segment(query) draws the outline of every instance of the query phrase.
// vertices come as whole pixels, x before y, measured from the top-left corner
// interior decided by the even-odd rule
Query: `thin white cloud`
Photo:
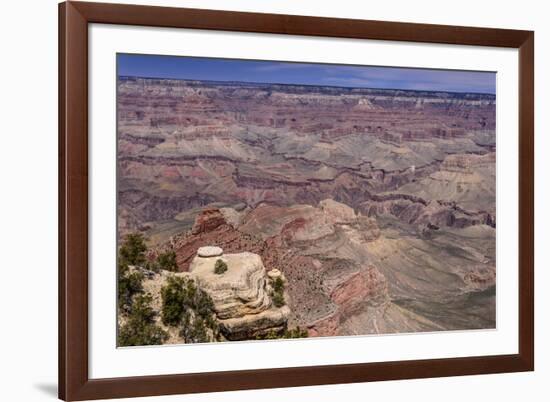
[[[313,66],[311,64],[299,63],[281,62],[276,63],[267,63],[263,65],[252,66],[252,70],[259,72],[273,72],[289,70],[305,69],[309,69]]]

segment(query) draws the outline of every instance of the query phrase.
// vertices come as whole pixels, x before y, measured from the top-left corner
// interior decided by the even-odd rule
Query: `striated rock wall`
[[[362,201],[385,192],[415,193],[419,191],[418,182],[425,180],[420,189],[429,193],[424,199],[449,199],[456,195],[470,205],[460,205],[469,211],[474,202],[470,185],[449,186],[446,179],[450,170],[469,169],[446,158],[455,154],[482,155],[495,150],[495,99],[494,95],[392,90],[210,82],[122,77],[118,84],[119,209],[124,218],[119,220],[119,233],[145,228],[147,223],[169,220],[182,211],[215,203],[231,207],[242,202],[252,208],[264,202],[282,206],[297,204],[315,204],[329,197],[357,209]],[[441,178],[437,176],[443,161],[445,172]],[[430,191],[430,180],[438,183]]]
[[[222,332],[229,340],[252,339],[256,336],[265,334],[271,331],[280,331],[285,330],[290,310],[287,306],[277,307],[273,305],[269,292],[268,277],[260,255],[248,252],[232,254],[224,254],[220,256],[206,257],[196,256],[190,266],[190,273],[202,289],[209,294],[214,303],[214,309]],[[215,273],[215,265],[219,259],[227,264],[227,271],[220,274]]]
[[[247,339],[286,325],[307,328],[311,335],[355,334],[494,327],[495,239],[496,214],[495,191],[495,99],[493,95],[190,81],[132,78],[119,79],[118,186],[119,234],[137,230],[144,231],[157,251],[174,250],[181,276],[190,274],[200,246],[222,246],[226,256],[248,253],[259,256],[265,271],[280,270],[287,279],[285,294],[287,306],[276,310],[269,301],[269,282],[256,264],[243,263],[243,277],[227,287],[212,288],[225,332],[235,339]]]
[[[366,268],[350,275],[344,280],[336,285],[330,294],[331,299],[340,306],[342,313],[349,316],[361,309],[362,305],[366,303],[374,305],[378,305],[388,301],[387,284],[385,277],[381,274],[375,266],[371,265]]]
[[[426,204],[406,198],[392,197],[394,198],[383,201],[370,200],[363,203],[360,208],[365,214],[372,217],[386,214],[392,215],[409,224],[416,224],[428,226],[432,229],[438,229],[439,227],[446,226],[460,228],[477,225],[487,225],[495,227],[495,218],[491,213],[484,211],[467,211],[459,207],[454,203],[448,203],[441,201],[433,201],[426,205]]]
[[[333,336],[342,334],[342,324],[351,317],[366,310],[367,306],[374,306],[378,307],[390,302],[387,283],[385,278],[374,265],[370,265],[365,269],[354,272],[337,282],[330,291],[330,298],[338,307],[337,309],[326,316],[312,323],[307,326],[310,336]]]

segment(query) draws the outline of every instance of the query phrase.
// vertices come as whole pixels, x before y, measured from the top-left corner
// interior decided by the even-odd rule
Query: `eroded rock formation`
[[[459,201],[465,210],[475,211],[481,201],[483,210],[494,215],[494,160],[482,156],[495,150],[495,100],[493,95],[410,91],[315,87],[148,79],[126,77],[119,80],[119,187],[120,213],[119,226],[121,233],[146,228],[145,223],[172,219],[185,211],[195,211],[214,202],[225,208],[241,204],[252,208],[263,202],[281,206],[300,204],[316,205],[321,200],[331,198],[356,209],[364,202],[384,193],[411,194],[419,196],[427,202],[433,199]],[[155,232],[162,231],[164,235],[187,229],[193,218],[180,215],[175,222],[154,228]]]
[[[310,335],[346,335],[495,327],[495,272],[496,182],[495,99],[494,95],[234,83],[222,83],[125,77],[119,80],[119,233],[139,230],[147,234],[155,256],[161,251],[174,250],[180,275],[194,275],[198,249],[205,246],[221,247],[224,253],[207,259],[222,258],[243,267],[243,276],[234,279],[233,290],[222,290],[223,276],[202,279],[202,286],[212,288],[226,333],[237,339],[256,336],[266,328],[281,328],[280,322],[308,329]],[[286,279],[285,293],[288,313],[269,305],[262,282],[269,283],[265,272],[280,272]],[[250,265],[238,262],[237,255],[250,255]]]
[[[279,308],[273,305],[269,292],[268,277],[260,255],[248,252],[208,256],[203,257],[200,249],[190,265],[190,273],[201,288],[209,294],[214,303],[214,309],[222,332],[226,338],[230,340],[251,339],[274,331],[279,332],[285,331],[290,310],[286,305]],[[220,274],[215,273],[215,264],[219,259],[227,265],[227,271]]]

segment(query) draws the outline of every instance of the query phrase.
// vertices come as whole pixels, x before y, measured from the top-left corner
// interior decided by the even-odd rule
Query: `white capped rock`
[[[248,339],[267,331],[274,330],[278,331],[284,329],[290,312],[287,306],[280,308],[275,307],[268,292],[266,271],[261,258],[258,254],[246,252],[225,254],[220,258],[204,258],[199,255],[194,258],[190,265],[190,274],[195,280],[200,288],[206,292],[212,299],[217,318],[224,335],[229,339]],[[215,263],[219,259],[227,263],[228,269],[222,276],[215,273]]]
[[[205,247],[200,247],[197,252],[197,255],[204,258],[215,257],[221,256],[223,253],[223,249],[219,247],[215,246],[203,246]]]
[[[274,280],[277,278],[281,277],[281,271],[277,269],[272,269],[267,273],[268,277],[272,280]]]

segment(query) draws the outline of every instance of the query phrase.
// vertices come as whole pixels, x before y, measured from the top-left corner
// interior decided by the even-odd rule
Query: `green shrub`
[[[118,335],[118,346],[158,345],[164,343],[168,337],[168,334],[155,324],[154,319],[155,314],[150,305],[153,297],[148,293],[144,295],[138,295],[135,299],[127,322],[120,327]]]
[[[131,233],[126,236],[119,248],[117,269],[118,269],[118,304],[122,313],[127,313],[131,310],[133,297],[143,291],[142,282],[144,278],[143,274],[139,272],[130,272],[129,265],[141,265],[146,262],[145,253],[147,249],[143,235],[139,233]]]
[[[204,319],[200,317],[195,317],[192,321],[189,315],[186,320],[185,324],[180,332],[180,336],[184,338],[186,343],[198,343],[211,342],[213,339],[209,335]]]
[[[277,277],[273,282],[273,288],[274,292],[278,292],[282,293],[284,290],[284,282],[282,278],[281,277]]]
[[[143,267],[148,270],[151,271],[158,273],[160,271],[160,267],[157,261],[146,261]]]
[[[286,329],[283,331],[278,331],[272,330],[263,335],[256,336],[257,341],[258,340],[286,339],[301,338],[307,338],[308,334],[307,330],[302,330],[299,326],[290,330]]]
[[[176,253],[173,251],[167,251],[167,252],[159,254],[157,258],[157,261],[159,268],[165,270],[174,272],[178,270],[178,268],[176,260]]]
[[[219,259],[218,259],[215,264],[214,271],[217,274],[222,274],[227,271],[228,267],[226,263],[223,260]]]
[[[214,322],[212,317],[214,313],[214,305],[212,300],[208,294],[197,287],[192,279],[188,279],[176,276],[167,278],[167,284],[161,289],[162,305],[162,320],[165,325],[176,326],[184,322],[185,313],[192,311],[194,316],[199,317],[213,324],[208,327],[212,327]]]
[[[176,326],[181,322],[185,309],[186,293],[184,287],[185,282],[184,278],[176,277],[168,277],[166,285],[162,287],[161,291],[162,305],[162,320],[165,325]]]
[[[293,329],[289,330],[286,330],[283,337],[287,339],[294,338],[307,338],[308,334],[307,330],[303,330],[298,326]]]
[[[219,332],[219,326],[217,322],[214,318],[214,314],[207,316],[204,319],[205,324],[208,328],[212,329],[215,335],[217,335]]]
[[[272,285],[273,291],[271,295],[274,305],[279,308],[285,305],[284,292],[284,282],[282,278],[281,277],[277,277],[276,279],[272,281]]]
[[[280,332],[279,332],[272,330],[262,335],[257,335],[255,339],[258,340],[268,340],[279,339],[282,337],[281,336]]]
[[[285,305],[286,304],[285,301],[284,296],[282,292],[276,292],[272,294],[272,300],[275,306],[279,308]]]
[[[179,335],[184,339],[186,343],[197,343],[212,342],[219,339],[219,329],[217,324],[212,315],[207,316],[206,318],[192,313],[191,310],[183,314],[182,325]]]
[[[145,239],[141,233],[131,233],[126,236],[122,244],[119,249],[119,262],[126,265],[141,265],[146,262],[145,253],[147,250],[145,243]]]
[[[193,307],[197,314],[201,317],[206,319],[211,318],[214,312],[214,304],[212,300],[208,294],[203,291],[199,289],[196,293],[193,303]]]
[[[190,312],[186,311],[183,315],[181,320],[182,326],[179,334],[185,341],[185,343],[193,343],[191,342],[192,320],[193,322],[192,316]]]
[[[143,274],[139,272],[130,272],[128,266],[119,264],[118,271],[118,304],[121,311],[126,313],[130,311],[132,306],[132,300],[135,295],[142,292],[143,290],[142,282],[144,278]]]

